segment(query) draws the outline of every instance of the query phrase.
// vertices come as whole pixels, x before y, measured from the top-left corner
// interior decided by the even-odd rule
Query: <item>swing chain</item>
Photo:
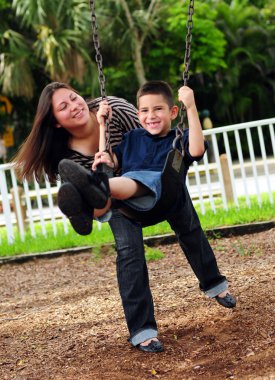
[[[95,9],[95,2],[94,0],[90,0],[91,17],[92,25],[92,34],[93,38],[94,46],[96,53],[95,57],[97,65],[99,75],[99,79],[100,89],[102,99],[106,99],[105,81],[105,77],[103,71],[103,62],[102,55],[100,49],[100,45],[98,33],[98,29],[96,16]]]
[[[186,43],[185,54],[184,63],[184,67],[185,67],[183,75],[184,85],[187,85],[187,83],[189,79],[190,74],[189,73],[190,57],[191,53],[192,31],[193,27],[193,22],[192,17],[194,13],[194,0],[190,0],[190,2],[188,8],[188,18],[186,26],[187,28]]]
[[[91,17],[92,29],[92,34],[93,38],[94,46],[96,53],[95,58],[97,65],[99,76],[100,91],[102,99],[103,100],[107,98],[106,94],[105,85],[105,76],[103,72],[103,61],[100,46],[98,31],[97,21],[95,9],[95,0],[90,0]],[[105,129],[106,151],[110,152],[110,138],[109,123],[107,119],[105,122],[106,129]]]
[[[189,73],[190,59],[191,51],[192,33],[193,25],[193,21],[192,17],[194,13],[194,0],[190,0],[188,7],[188,18],[186,26],[187,28],[186,42],[185,51],[184,64],[183,83],[185,87],[188,82],[190,74]],[[176,131],[176,137],[173,142],[173,148],[176,149],[176,143],[179,139],[181,146],[182,155],[184,155],[184,151],[182,139],[183,135],[183,129],[185,128],[186,110],[185,105],[181,104],[179,115],[180,117],[179,123],[177,124]]]

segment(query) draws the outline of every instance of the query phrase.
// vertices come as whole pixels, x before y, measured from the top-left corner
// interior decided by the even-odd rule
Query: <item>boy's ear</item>
[[[172,105],[171,112],[171,120],[173,120],[177,117],[179,109],[180,108],[176,105],[174,105],[173,107]]]

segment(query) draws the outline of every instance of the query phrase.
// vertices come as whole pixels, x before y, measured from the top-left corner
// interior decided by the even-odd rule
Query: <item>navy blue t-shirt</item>
[[[173,141],[176,135],[176,130],[172,129],[166,136],[162,137],[152,135],[144,129],[135,129],[137,130],[132,130],[124,135],[120,144],[113,148],[113,151],[116,155],[118,160],[119,166],[122,170],[122,174],[131,171],[162,171],[165,164],[166,158],[168,153],[172,148]],[[183,144],[185,152],[184,158],[186,169],[195,161],[199,161],[202,157],[192,157],[189,152],[189,129],[185,129],[183,137]],[[180,144],[178,142],[178,149]]]

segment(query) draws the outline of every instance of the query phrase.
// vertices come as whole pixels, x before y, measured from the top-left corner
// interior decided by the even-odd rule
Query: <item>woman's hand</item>
[[[106,120],[110,120],[112,117],[112,110],[110,106],[108,105],[108,101],[106,100],[104,100],[100,102],[99,107],[97,114],[97,119],[99,124],[101,125],[105,125]]]
[[[92,170],[95,171],[98,165],[104,163],[113,169],[115,165],[113,160],[109,153],[105,151],[103,152],[97,152],[95,155],[94,161],[92,166]]]

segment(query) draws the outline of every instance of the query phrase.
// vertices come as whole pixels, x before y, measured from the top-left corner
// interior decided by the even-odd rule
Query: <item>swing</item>
[[[124,215],[141,223],[142,227],[153,225],[161,222],[167,219],[167,216],[176,203],[178,197],[181,196],[182,181],[181,180],[184,174],[185,168],[185,164],[183,159],[184,155],[184,151],[182,142],[184,122],[186,115],[185,105],[181,104],[180,111],[180,120],[176,128],[176,136],[173,142],[173,145],[166,158],[166,162],[161,175],[161,182],[162,190],[161,197],[154,207],[148,211],[138,211],[126,205],[119,209]],[[102,100],[106,99],[105,82],[105,77],[103,71],[102,56],[100,51],[100,47],[95,9],[95,0],[90,0],[93,40],[96,53],[95,57],[98,69],[100,89]],[[186,44],[184,63],[185,69],[183,75],[183,80],[185,86],[189,78],[189,70],[191,46],[193,22],[192,17],[194,10],[194,0],[189,0],[188,13]],[[105,172],[110,178],[113,174],[108,166],[104,164],[98,169]],[[109,137],[106,140],[106,149],[110,150]],[[176,147],[176,144],[179,139],[181,150]],[[106,128],[107,136],[110,136],[107,122]]]

